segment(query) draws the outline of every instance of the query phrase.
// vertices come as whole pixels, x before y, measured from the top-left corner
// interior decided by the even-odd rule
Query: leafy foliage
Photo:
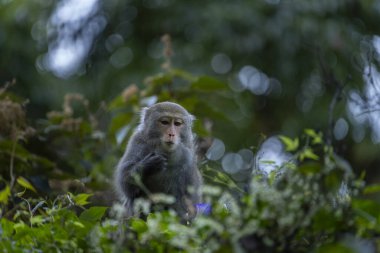
[[[201,168],[207,184],[204,188],[204,204],[211,206],[211,210],[201,212],[191,224],[183,225],[173,211],[150,212],[150,203],[142,200],[135,206],[147,219],[135,217],[125,219],[123,207],[118,204],[112,204],[109,190],[112,171],[133,128],[138,124],[140,107],[168,99],[178,102],[196,114],[198,119],[194,130],[206,144],[210,135],[225,131],[226,127],[238,132],[239,126],[234,124],[232,112],[238,107],[240,97],[230,97],[228,85],[209,76],[197,77],[181,70],[168,68],[164,72],[146,79],[146,88],[141,90],[134,86],[129,86],[123,93],[101,109],[101,116],[90,113],[86,98],[77,94],[67,94],[61,112],[50,112],[47,119],[40,120],[32,136],[25,135],[27,124],[13,124],[11,129],[1,132],[0,149],[2,167],[0,197],[1,214],[0,227],[0,248],[5,252],[185,252],[351,252],[375,252],[379,245],[380,219],[378,215],[380,203],[366,196],[380,191],[380,185],[365,186],[362,177],[356,177],[345,160],[335,154],[332,147],[324,143],[323,133],[306,128],[303,135],[293,139],[286,136],[279,136],[286,151],[291,153],[291,159],[279,165],[269,174],[261,172],[259,167],[253,167],[243,188],[223,171],[220,159],[213,160],[203,159]],[[224,101],[229,108],[213,107],[213,100]],[[2,94],[1,100],[10,101],[11,94],[7,91]],[[22,105],[13,107],[22,110]],[[102,121],[96,117],[103,117]]]
[[[378,149],[364,134],[371,133],[373,140],[378,142],[377,130],[379,91],[376,87],[379,69],[378,1],[296,1],[292,4],[274,0],[260,1],[138,1],[92,1],[96,7],[79,17],[70,12],[73,20],[58,21],[57,12],[68,2],[77,5],[77,1],[0,1],[0,82],[16,78],[0,90],[0,251],[5,252],[356,252],[371,253],[380,251],[379,184],[364,185],[365,171],[371,181],[376,175],[379,162]],[[191,224],[183,225],[172,211],[150,212],[150,202],[141,201],[135,206],[146,218],[135,217],[126,219],[123,215],[123,207],[113,202],[112,171],[138,121],[140,108],[165,99],[180,103],[197,117],[194,127],[199,143],[201,170],[206,183],[204,190],[204,203],[199,203],[199,215]],[[70,70],[60,74],[49,60],[59,47],[68,53],[71,45],[84,46],[83,39],[88,42],[88,50],[77,55],[80,62],[69,64]],[[285,159],[280,162],[269,159],[260,159],[260,152],[266,141],[266,135],[279,133]],[[166,33],[174,35],[175,55],[169,35],[164,37],[163,55],[159,37]],[[159,71],[162,54],[165,59],[161,73],[142,79],[147,75]],[[156,201],[170,201],[169,197],[159,196]],[[349,135],[346,117],[352,124]],[[344,110],[354,104],[355,110]],[[51,107],[56,109],[43,116]],[[336,115],[342,118],[334,123]],[[236,153],[230,151],[245,148]]]
[[[163,66],[168,70],[173,65],[204,76],[216,76],[224,81],[228,80],[228,87],[234,88],[224,95],[236,101],[227,104],[223,98],[219,101],[213,96],[199,96],[199,100],[212,101],[196,105],[193,112],[197,115],[208,115],[213,119],[230,119],[240,127],[233,137],[229,133],[235,130],[228,125],[222,130],[210,131],[221,139],[233,150],[244,148],[259,142],[260,134],[268,135],[275,133],[294,137],[310,126],[326,131],[327,124],[331,131],[328,135],[339,153],[343,154],[355,168],[365,168],[369,179],[376,181],[379,164],[379,147],[373,144],[377,139],[377,130],[378,107],[379,89],[375,89],[379,62],[378,41],[378,0],[359,1],[355,0],[337,1],[295,1],[291,4],[278,0],[255,1],[243,0],[237,2],[212,0],[208,1],[194,0],[190,2],[161,0],[97,1],[78,3],[74,1],[32,1],[1,1],[0,6],[0,54],[0,83],[16,78],[18,85],[11,88],[19,95],[32,101],[28,106],[28,113],[33,118],[43,118],[47,111],[58,108],[62,103],[62,94],[78,92],[86,96],[92,111],[96,111],[100,101],[110,102],[123,89],[133,83],[135,88],[144,89],[143,77],[159,71],[163,56],[172,56],[171,61]],[[171,34],[173,38],[172,46],[175,52],[168,50],[163,53],[160,37],[164,34]],[[57,77],[57,67],[63,71],[71,69],[64,79]],[[190,74],[188,81],[193,82],[198,91],[211,88],[198,85]],[[340,135],[334,140],[334,123]],[[72,9],[79,10],[66,15],[60,14]],[[63,51],[66,57],[53,58]],[[188,75],[181,70],[177,70],[177,75]],[[262,85],[254,84],[259,78],[263,80]],[[327,113],[333,116],[326,125]],[[259,96],[253,88],[262,88]],[[120,138],[127,133],[126,129],[120,132]],[[373,71],[366,72],[369,65]],[[219,86],[213,82],[212,89]],[[83,3],[88,9],[80,7]],[[168,77],[164,74],[161,81]]]

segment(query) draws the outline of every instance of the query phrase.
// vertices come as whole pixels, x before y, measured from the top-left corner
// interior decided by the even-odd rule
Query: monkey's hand
[[[165,170],[167,166],[167,158],[163,155],[152,152],[145,157],[144,157],[142,161],[140,162],[143,174],[145,174],[151,172],[157,172],[161,170]]]

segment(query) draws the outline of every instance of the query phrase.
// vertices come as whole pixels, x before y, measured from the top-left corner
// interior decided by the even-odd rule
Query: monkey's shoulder
[[[150,142],[144,135],[141,131],[136,131],[131,137],[128,142],[127,149],[133,149],[135,153],[139,152],[140,153],[144,151],[148,151],[153,149],[153,146],[155,146],[155,144]]]
[[[137,130],[137,131],[134,132],[130,138],[128,143],[131,144],[133,143],[133,145],[145,145],[146,143],[146,138],[144,138],[144,135],[142,131]]]

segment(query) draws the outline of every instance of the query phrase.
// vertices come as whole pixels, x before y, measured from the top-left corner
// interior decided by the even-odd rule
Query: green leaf
[[[20,159],[21,160],[26,161],[28,156],[31,154],[27,151],[27,150],[17,143],[16,144],[14,152],[14,156]],[[6,154],[11,155],[13,154],[14,142],[12,141],[1,141],[0,144],[0,153],[8,153]]]
[[[361,211],[360,214],[369,220],[376,220],[380,219],[379,214],[380,207],[380,203],[372,200],[360,199],[354,199],[352,203],[353,204],[353,208],[357,211],[359,210]]]
[[[260,160],[259,163],[265,165],[276,165],[276,162],[272,160]]]
[[[30,184],[28,180],[20,176],[17,179],[17,183],[22,186],[36,193],[37,193],[36,189]]]
[[[142,220],[138,218],[134,218],[133,220],[132,218],[131,225],[132,229],[140,234],[143,233],[148,230],[148,227],[146,223]]]
[[[193,130],[198,136],[203,137],[208,137],[210,134],[210,132],[206,129],[202,121],[196,120],[198,121],[195,121],[193,126]]]
[[[380,184],[372,184],[374,185],[370,185],[364,188],[363,193],[366,194],[370,194],[380,192]]]
[[[341,171],[337,170],[332,170],[324,179],[324,183],[327,188],[332,192],[337,191],[341,185],[343,176]]]
[[[312,144],[319,144],[323,143],[323,139],[322,138],[323,136],[321,132],[317,133],[314,129],[305,129],[304,132],[309,136],[312,138]]]
[[[125,126],[130,124],[133,118],[133,113],[131,112],[123,112],[113,117],[110,127],[110,131],[111,133],[115,133]]]
[[[54,163],[47,159],[36,155],[32,153],[31,153],[22,146],[17,143],[13,154],[14,142],[12,141],[1,141],[0,144],[0,154],[4,153],[10,156],[13,155],[15,159],[25,162],[32,162],[37,164],[38,166],[38,170],[47,171],[51,170],[54,166]]]
[[[305,129],[304,132],[308,135],[312,137],[316,137],[317,135],[317,134],[314,129]]]
[[[125,107],[126,105],[126,104],[122,96],[120,96],[122,95],[118,96],[109,103],[108,108],[110,110],[119,109],[117,108]]]
[[[14,230],[14,223],[10,221],[5,218],[1,218],[0,223],[0,237],[6,238],[12,235]]]
[[[242,192],[242,189],[236,184],[234,180],[225,173],[216,169],[215,169],[208,166],[203,170],[203,177],[208,179],[213,183],[229,187],[232,189],[238,190],[238,191]]]
[[[23,191],[19,192],[18,191],[15,195],[18,197],[21,197],[25,194],[26,190],[26,188],[24,188]]]
[[[100,220],[103,216],[105,212],[107,209],[107,207],[92,207],[82,212],[80,216],[79,215],[80,220],[91,222],[96,222]]]
[[[13,227],[16,231],[18,233],[28,229],[30,228],[22,221],[21,222],[15,223]]]
[[[39,225],[43,223],[44,221],[44,217],[41,215],[35,215],[37,216],[33,216],[30,220],[31,224],[34,225]]]
[[[318,232],[322,231],[323,232],[329,231],[333,231],[336,226],[337,221],[334,216],[332,212],[332,210],[327,210],[326,208],[322,208],[316,212],[313,218],[312,226],[314,230],[314,231]]]
[[[11,194],[10,188],[9,185],[5,185],[5,188],[0,191],[0,203],[2,203],[7,204],[8,202],[9,197]]]
[[[300,154],[300,160],[302,161],[307,158],[310,159],[315,160],[319,160],[319,157],[315,154],[311,148],[307,148],[303,150]]]
[[[322,169],[321,165],[315,162],[311,162],[303,164],[297,169],[302,173],[307,174],[314,174],[319,173]]]
[[[154,76],[151,76],[146,79],[145,78],[145,82],[151,86],[161,86],[170,83],[172,83],[173,76],[169,73],[160,73]]]
[[[297,149],[299,146],[299,139],[297,138],[293,140],[291,138],[284,136],[278,136],[279,139],[284,143],[286,151],[293,151],[297,150]]]
[[[200,76],[196,81],[191,84],[191,88],[194,89],[196,89],[202,91],[210,92],[212,91],[223,90],[227,88],[227,85],[224,83],[218,80],[208,76]]]
[[[78,227],[81,228],[85,228],[85,225],[82,223],[78,221],[74,221],[73,224]]]
[[[171,69],[171,74],[174,76],[182,78],[185,80],[189,81],[193,81],[197,79],[190,73],[180,69]]]
[[[319,248],[318,248],[316,252],[319,253],[353,253],[357,251],[354,251],[350,248],[342,244],[338,243],[334,243],[330,244],[323,245]]]
[[[73,196],[75,195],[70,194],[75,203],[76,204],[80,206],[83,206],[89,203],[88,198],[92,196],[94,194],[86,194],[82,193],[84,194],[80,194]]]
[[[268,180],[270,185],[273,185],[274,181],[275,182],[277,174],[278,174],[277,170],[274,170],[270,172]]]

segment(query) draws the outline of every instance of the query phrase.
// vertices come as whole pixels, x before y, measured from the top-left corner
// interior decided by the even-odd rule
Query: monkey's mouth
[[[165,143],[164,141],[164,146],[165,146],[167,150],[173,150],[174,149],[176,145],[175,146],[175,142],[171,141],[166,141]]]

